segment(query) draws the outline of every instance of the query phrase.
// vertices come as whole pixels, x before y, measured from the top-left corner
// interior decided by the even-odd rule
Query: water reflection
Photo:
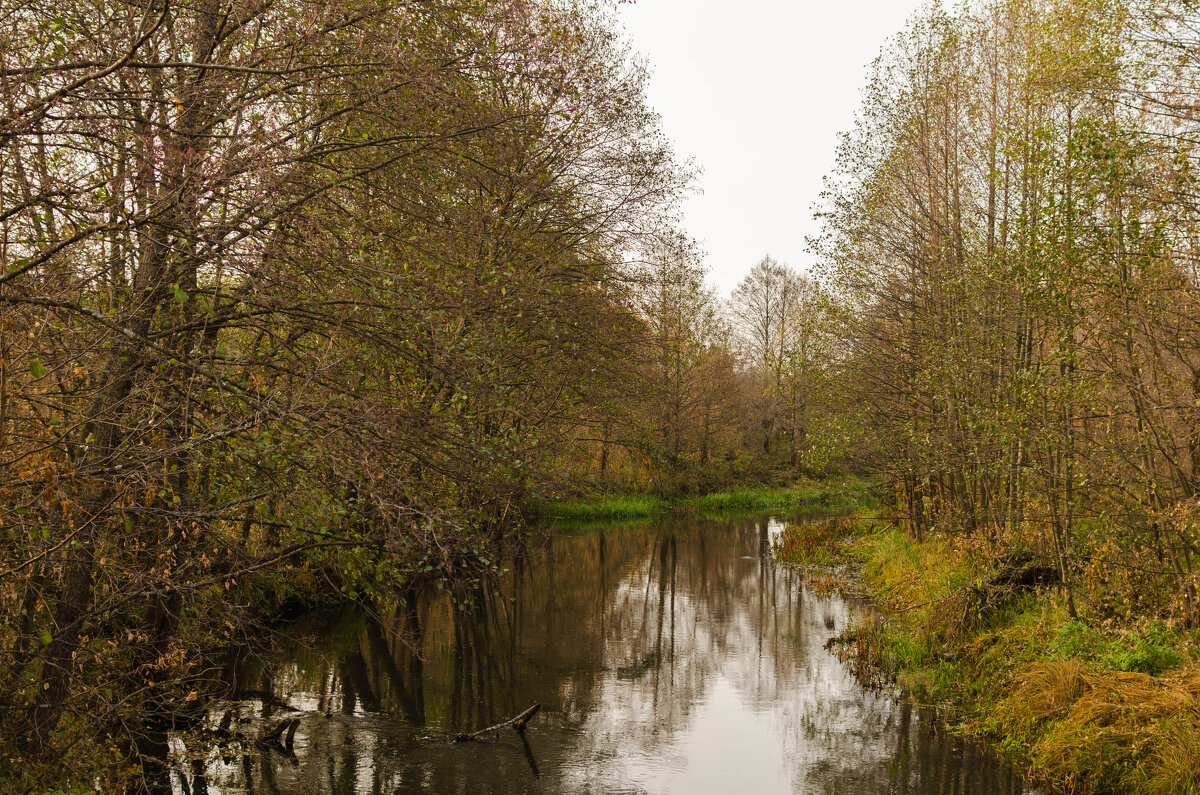
[[[513,561],[497,582],[468,594],[415,593],[394,613],[376,618],[361,611],[309,617],[291,630],[289,643],[268,663],[240,661],[225,672],[241,698],[235,719],[271,722],[286,714],[301,718],[292,751],[199,752],[200,759],[178,765],[171,784],[176,792],[354,793],[423,790],[442,793],[589,792],[1018,793],[1023,787],[1011,772],[932,730],[911,706],[862,689],[822,645],[848,623],[851,607],[839,597],[811,594],[799,573],[771,565],[768,551],[780,525],[766,520],[707,520],[675,517],[643,529],[602,529],[550,537],[529,557]],[[514,716],[535,702],[544,706],[525,736],[508,730],[486,743],[449,743],[444,734],[478,729]]]

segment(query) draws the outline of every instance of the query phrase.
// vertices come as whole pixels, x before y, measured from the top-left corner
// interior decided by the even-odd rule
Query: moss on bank
[[[839,639],[838,649],[865,681],[892,681],[917,700],[941,707],[951,726],[1028,765],[1030,778],[1058,792],[1200,793],[1200,642],[1195,633],[1153,620],[1088,623],[1070,618],[1061,594],[1051,585],[1030,585],[989,593],[1001,564],[977,544],[941,534],[917,544],[895,529],[887,528],[833,545],[821,531],[807,531],[812,546],[858,561],[862,583],[881,610],[861,610],[854,627]],[[1087,593],[1076,593],[1076,601],[1086,605]]]
[[[601,495],[585,499],[568,501],[551,501],[537,506],[537,513],[543,518],[574,521],[595,521],[651,518],[672,511],[689,511],[708,514],[765,511],[787,512],[819,507],[850,507],[867,504],[871,499],[871,483],[854,475],[816,480],[802,480],[784,487],[763,486],[735,489],[673,500],[645,494],[623,494]]]

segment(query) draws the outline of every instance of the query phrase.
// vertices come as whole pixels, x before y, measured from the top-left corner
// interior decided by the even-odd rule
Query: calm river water
[[[770,540],[783,525],[775,518],[710,520],[674,517],[641,528],[603,527],[553,535],[526,559],[510,562],[500,579],[465,605],[438,591],[422,594],[397,612],[376,618],[360,611],[308,616],[267,653],[231,663],[224,674],[243,697],[232,705],[244,722],[300,717],[292,755],[185,747],[176,737],[171,787],[176,793],[525,793],[1025,793],[1013,771],[941,732],[905,701],[863,689],[823,644],[848,624],[854,606],[837,596],[809,591],[801,573],[771,564]],[[508,728],[485,742],[446,743],[446,733],[476,730],[508,719],[535,703],[544,705],[523,736]]]

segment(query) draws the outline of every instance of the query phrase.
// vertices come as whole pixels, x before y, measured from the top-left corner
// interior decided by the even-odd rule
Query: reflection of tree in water
[[[615,529],[547,538],[535,552],[513,561],[493,583],[455,596],[436,590],[411,594],[393,613],[376,618],[361,611],[309,618],[295,626],[279,660],[256,671],[249,665],[230,666],[227,676],[242,694],[253,697],[260,719],[270,720],[283,704],[305,711],[292,760],[277,754],[221,760],[210,754],[208,778],[259,792],[366,792],[418,787],[439,792],[580,791],[663,785],[662,759],[685,762],[696,754],[720,754],[723,748],[696,747],[695,722],[720,716],[714,687],[727,688],[739,710],[768,726],[790,790],[821,792],[1015,792],[1021,789],[1000,771],[932,736],[908,708],[862,690],[822,645],[849,620],[844,601],[810,595],[797,572],[772,566],[766,522],[710,521],[680,516],[645,530]],[[451,745],[436,733],[473,730],[509,718],[535,702],[545,704],[524,745],[515,734],[494,742]],[[175,781],[192,780],[191,792],[204,780],[179,774]]]

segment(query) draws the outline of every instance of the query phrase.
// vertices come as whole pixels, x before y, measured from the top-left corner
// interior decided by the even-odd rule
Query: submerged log
[[[456,734],[453,738],[454,742],[475,741],[488,734],[499,731],[504,728],[511,727],[518,732],[523,733],[530,719],[534,717],[540,709],[540,704],[535,703],[529,708],[513,718],[503,722],[472,733],[464,733]]]

